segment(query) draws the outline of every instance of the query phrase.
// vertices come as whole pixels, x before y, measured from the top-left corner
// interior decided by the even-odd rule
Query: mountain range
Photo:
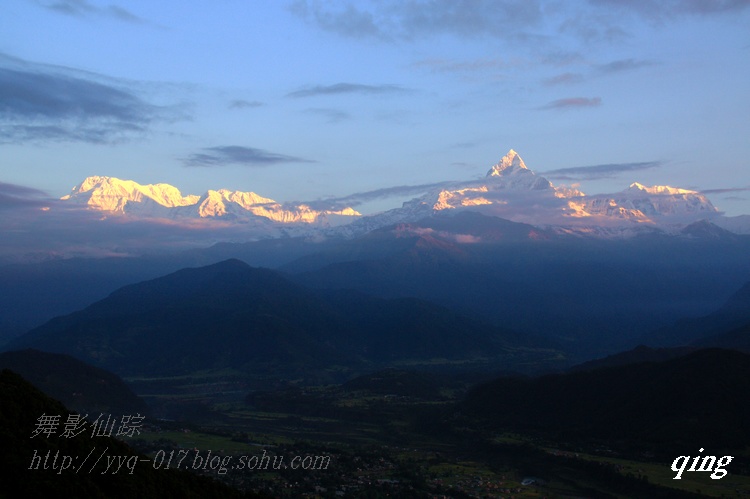
[[[255,225],[250,237],[279,237],[277,227],[294,227],[297,234],[311,234],[322,230],[324,235],[351,237],[397,223],[410,223],[446,211],[472,211],[563,232],[572,232],[583,235],[622,236],[649,229],[674,231],[701,219],[720,219],[720,213],[704,195],[696,191],[666,186],[646,186],[636,182],[620,193],[586,195],[578,189],[553,185],[550,181],[529,169],[517,152],[511,149],[482,179],[455,183],[436,189],[405,203],[399,208],[371,215],[363,216],[351,207],[331,205],[330,209],[315,209],[310,205],[322,203],[283,204],[255,193],[224,189],[209,190],[203,195],[184,195],[176,188],[167,184],[142,185],[130,180],[98,176],[88,177],[61,200],[68,204],[76,204],[107,213],[125,215],[137,219],[164,218],[183,222],[196,219],[220,220],[225,223]],[[732,230],[743,230],[740,223],[726,222]]]
[[[532,360],[531,364],[543,365],[546,358],[558,358],[549,341],[519,334],[460,315],[446,308],[413,298],[387,300],[352,291],[327,291],[310,289],[290,281],[276,271],[253,268],[237,260],[228,260],[205,267],[184,269],[166,276],[121,288],[106,298],[70,315],[56,318],[11,342],[6,349],[11,350],[31,347],[50,352],[64,353],[122,375],[184,375],[203,370],[224,369],[280,377],[303,373],[308,380],[318,375],[343,376],[353,371],[403,363],[441,365],[456,362],[490,367],[503,363],[519,366]]]
[[[698,237],[700,227],[672,236],[659,232],[626,239],[584,238],[470,212],[459,212],[430,217],[414,224],[401,224],[376,230],[343,244],[300,258],[281,267],[291,273],[294,280],[307,286],[331,289],[352,289],[387,298],[412,296],[438,303],[470,316],[520,331],[531,331],[571,342],[571,349],[580,353],[597,343],[601,354],[635,346],[635,341],[660,326],[665,327],[680,318],[708,313],[718,308],[729,296],[750,279],[750,261],[746,258],[750,243],[746,236]]]
[[[333,294],[354,290],[376,300],[417,299],[494,327],[545,337],[582,361],[641,344],[670,346],[680,344],[685,335],[668,333],[679,341],[661,341],[654,330],[668,327],[679,319],[709,314],[719,308],[731,294],[750,280],[750,237],[719,227],[723,219],[710,202],[699,192],[665,186],[646,186],[636,183],[617,195],[587,196],[577,190],[556,186],[527,167],[520,156],[512,150],[481,179],[436,189],[393,210],[365,217],[339,207],[304,218],[301,206],[286,206],[251,192],[221,190],[186,196],[167,184],[147,186],[105,177],[90,177],[59,203],[86,206],[86,226],[97,230],[98,222],[88,220],[91,214],[113,221],[113,233],[123,232],[120,220],[162,220],[168,216],[170,224],[155,223],[146,237],[141,234],[145,224],[136,224],[127,231],[137,239],[169,239],[174,234],[161,231],[179,224],[190,238],[202,237],[196,226],[242,227],[240,243],[220,243],[206,248],[127,258],[75,258],[0,266],[0,290],[7,305],[0,310],[0,342],[5,342],[53,318],[85,308],[120,288],[186,268],[204,266],[234,258],[254,267],[274,268],[284,273],[282,278],[329,302]],[[354,221],[333,227],[342,220]]]
[[[558,339],[581,361],[651,342],[644,338],[657,328],[669,326],[679,319],[710,314],[750,279],[750,237],[727,232],[709,222],[699,221],[672,235],[652,230],[630,238],[589,238],[464,210],[445,210],[417,222],[394,224],[350,238],[325,238],[317,240],[301,237],[218,244],[211,247],[170,254],[134,258],[68,259],[0,267],[0,290],[7,306],[0,310],[0,338],[8,340],[59,315],[69,314],[105,297],[122,286],[156,278],[183,268],[203,266],[235,258],[252,266],[275,268],[284,272],[284,278],[317,292],[332,293],[353,290],[387,300],[407,298],[430,301],[461,315],[504,328]]]
[[[407,202],[400,208],[358,219],[349,225],[338,229],[338,233],[357,234],[394,223],[413,222],[444,211],[472,211],[554,230],[561,233],[572,232],[580,235],[625,236],[651,229],[665,230],[670,232],[701,219],[718,217],[718,211],[704,195],[696,191],[665,186],[646,186],[636,182],[620,193],[587,195],[575,188],[555,186],[548,180],[529,169],[517,152],[511,149],[496,165],[492,166],[483,179],[458,183],[448,188],[440,188]]]
[[[231,191],[226,189],[209,190],[203,195],[184,195],[175,187],[165,183],[142,185],[134,181],[102,176],[91,176],[73,188],[71,193],[61,198],[64,201],[108,213],[125,214],[133,217],[178,219],[211,218],[220,218],[225,221],[244,223],[251,221],[269,221],[284,224],[293,224],[298,223],[328,226],[332,224],[347,223],[347,218],[359,216],[358,212],[350,208],[338,210],[315,210],[304,204],[286,206],[252,192]]]

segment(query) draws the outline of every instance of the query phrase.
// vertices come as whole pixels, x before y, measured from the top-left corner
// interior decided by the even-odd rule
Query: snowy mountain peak
[[[323,227],[347,223],[361,214],[349,207],[341,210],[315,210],[304,204],[286,206],[252,192],[233,191],[228,189],[208,190],[203,196],[193,195],[183,196],[176,187],[164,183],[143,185],[133,181],[103,176],[91,176],[73,188],[71,194],[64,196],[62,200],[85,206],[90,209],[139,217],[176,219],[205,218],[220,218],[243,222],[254,221],[263,223],[269,221],[284,224],[315,224]]]
[[[105,183],[111,182],[112,179],[110,177],[102,176],[89,176],[80,184],[72,189],[72,192],[86,192],[93,189],[98,185]]]
[[[575,187],[555,186],[544,177],[536,174],[525,165],[518,153],[511,149],[488,173],[484,179],[455,183],[449,187],[433,191],[406,203],[402,207],[383,213],[364,217],[346,229],[350,234],[391,224],[416,221],[439,213],[469,211],[543,227],[557,227],[562,233],[591,234],[606,237],[634,235],[640,231],[667,230],[704,218],[714,219],[718,217],[718,211],[704,195],[695,191],[666,186],[646,186],[637,182],[618,193],[586,195]]]
[[[670,223],[689,223],[697,219],[715,216],[718,211],[704,195],[695,191],[665,186],[648,186],[635,182],[622,192],[613,194],[602,194],[585,197],[582,206],[584,211],[590,215],[600,215],[643,222],[647,221],[653,223],[670,220]]]
[[[649,187],[634,181],[627,190],[633,192],[638,192],[638,191],[654,195],[663,194],[669,195],[688,194],[698,194],[697,191],[657,185]]]
[[[80,194],[88,192],[102,186],[111,186],[126,183],[123,181],[114,177],[102,176],[88,176],[79,184],[74,186],[71,190],[71,194],[62,197],[61,199],[66,200],[77,194]]]
[[[510,151],[495,165],[488,171],[487,176],[502,176],[514,174],[522,171],[526,171],[530,172],[517,152],[510,148]]]
[[[122,180],[114,177],[100,176],[89,176],[81,183],[73,188],[70,194],[61,198],[63,200],[70,200],[82,203],[96,209],[107,211],[124,212],[127,204],[131,202],[139,203],[149,200],[163,207],[171,208],[195,204],[199,196],[183,196],[176,187],[164,183],[143,185],[130,180]]]
[[[240,205],[246,209],[249,209],[252,205],[275,203],[273,199],[263,197],[253,192],[231,191],[227,189],[220,189],[217,191],[226,201],[234,202]]]

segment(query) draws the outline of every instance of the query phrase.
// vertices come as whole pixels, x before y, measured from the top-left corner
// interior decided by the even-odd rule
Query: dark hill
[[[692,223],[680,230],[680,234],[690,237],[707,239],[735,241],[743,237],[720,227],[712,223],[708,219],[704,219]]]
[[[460,408],[481,428],[496,430],[507,429],[534,431],[553,436],[559,441],[582,439],[603,439],[629,446],[645,442],[658,445],[663,450],[728,447],[741,448],[750,444],[750,427],[746,424],[750,415],[750,355],[728,350],[706,349],[679,358],[657,363],[651,362],[533,378],[503,378],[478,386],[468,394]]]
[[[584,371],[610,367],[615,367],[644,362],[660,362],[683,356],[695,351],[699,347],[661,348],[651,348],[640,344],[639,346],[631,350],[611,355],[603,358],[581,363],[570,368],[569,371]]]
[[[55,319],[19,338],[11,344],[11,348],[35,348],[68,354],[121,374],[140,375],[179,375],[207,369],[235,368],[248,372],[293,372],[337,366],[374,366],[393,362],[412,361],[493,359],[510,351],[512,346],[526,346],[520,338],[454,313],[445,308],[415,299],[385,300],[354,292],[315,291],[291,282],[275,271],[252,268],[237,260],[228,260],[208,267],[185,269],[157,279],[125,287],[80,312]],[[525,353],[515,358],[519,361],[528,360]]]
[[[68,407],[80,413],[94,415],[99,413],[122,414],[148,414],[148,408],[145,402],[134,393],[117,375],[102,369],[91,366],[68,355],[43,352],[31,349],[18,351],[0,353],[0,368],[9,369],[18,373],[46,394],[60,401]]]
[[[464,213],[382,228],[338,246],[288,264],[284,268],[294,273],[291,280],[310,287],[333,289],[354,289],[383,298],[414,297],[443,305],[463,314],[504,327],[557,339],[569,345],[567,352],[581,361],[646,344],[658,346],[642,338],[644,332],[667,326],[690,314],[706,314],[720,306],[750,276],[750,238],[726,239],[669,236],[664,234],[651,234],[615,240],[566,236],[493,217]]]
[[[87,422],[83,425],[84,432],[73,438],[62,437],[58,434],[47,436],[43,434],[31,438],[41,415],[59,415],[62,429],[69,413],[65,406],[43,394],[17,374],[8,370],[1,370],[0,378],[0,496],[32,498],[62,497],[111,498],[153,497],[170,498],[213,498],[258,497],[252,494],[244,495],[211,479],[180,471],[153,468],[150,462],[137,462],[131,475],[124,467],[118,474],[104,473],[106,466],[103,460],[96,462],[90,458],[80,474],[71,468],[61,471],[63,456],[76,456],[79,463],[87,462],[83,458],[91,453],[98,454],[106,450],[109,456],[120,456],[124,459],[141,459],[126,443],[107,436],[92,437],[93,426]],[[46,470],[43,459],[49,453]],[[35,455],[41,459],[34,462]]]
[[[717,335],[704,338],[693,343],[697,347],[708,347],[732,349],[741,351],[746,353],[750,353],[750,323],[733,330]]]
[[[480,239],[484,242],[507,244],[513,244],[534,241],[557,239],[562,237],[551,231],[523,223],[516,222],[493,216],[489,216],[470,211],[462,211],[454,214],[447,214],[443,216],[433,216],[417,222],[418,226],[440,231],[441,233],[470,235]]]

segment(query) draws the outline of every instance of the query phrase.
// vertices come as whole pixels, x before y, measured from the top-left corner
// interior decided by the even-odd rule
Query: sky
[[[222,188],[253,192],[285,203],[347,199],[363,214],[395,207],[435,183],[477,179],[513,147],[529,167],[558,185],[575,186],[587,194],[617,192],[636,182],[701,190],[727,216],[750,213],[750,0],[419,0],[381,1],[4,0],[0,4],[0,208],[64,195],[89,175],[112,176],[145,184],[162,182],[176,186],[186,195]]]

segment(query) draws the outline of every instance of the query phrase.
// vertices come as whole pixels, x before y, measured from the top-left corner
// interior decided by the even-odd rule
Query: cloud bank
[[[0,54],[0,142],[15,143],[46,141],[74,141],[94,143],[107,143],[116,142],[134,134],[146,132],[152,123],[162,120],[171,120],[178,117],[174,110],[149,103],[125,86],[106,81],[97,75],[61,68],[31,63]]]
[[[46,192],[36,189],[0,181],[0,210],[21,207],[36,207],[41,206],[50,199]]]

